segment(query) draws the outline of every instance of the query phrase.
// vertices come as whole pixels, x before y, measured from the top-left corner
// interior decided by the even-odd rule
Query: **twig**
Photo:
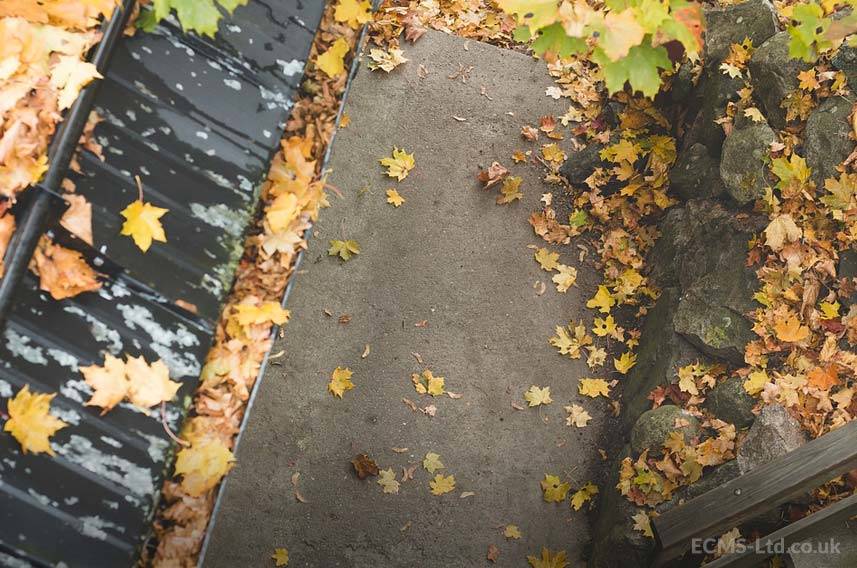
[[[138,200],[143,203],[143,189],[141,180],[138,174],[134,176],[138,190]]]
[[[167,423],[166,418],[166,406],[164,401],[162,401],[161,406],[161,421],[164,429],[168,436],[174,441],[183,447],[187,448],[191,446],[191,443],[176,436],[171,430]]]

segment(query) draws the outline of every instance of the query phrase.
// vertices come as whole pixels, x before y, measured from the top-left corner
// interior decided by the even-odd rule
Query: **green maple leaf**
[[[659,70],[672,69],[672,63],[664,46],[652,47],[650,38],[648,35],[642,44],[631,48],[627,56],[616,61],[610,61],[609,57],[599,48],[593,52],[593,60],[601,66],[607,88],[611,94],[622,90],[626,82],[630,83],[633,90],[642,92],[646,97],[652,97],[656,95],[661,85]]]
[[[154,0],[152,9],[144,12],[138,20],[138,26],[145,31],[151,31],[159,21],[168,16],[173,9],[175,11],[184,31],[194,31],[200,34],[212,37],[216,34],[219,21],[224,16],[224,11],[231,14],[238,6],[245,5],[248,0]]]
[[[832,45],[825,35],[831,19],[824,17],[822,8],[816,3],[795,5],[793,9],[792,18],[799,24],[787,27],[790,36],[789,51],[790,56],[810,63],[815,62],[819,53],[830,49]]]
[[[549,51],[554,53],[561,57],[566,57],[575,54],[585,52],[587,48],[585,38],[571,37],[567,35],[560,23],[555,23],[540,30],[538,35],[532,45],[532,49],[536,54],[541,55]]]

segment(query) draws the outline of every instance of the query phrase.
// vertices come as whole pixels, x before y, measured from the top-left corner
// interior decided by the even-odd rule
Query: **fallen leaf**
[[[496,204],[508,204],[516,200],[522,199],[523,194],[520,190],[520,186],[522,182],[522,178],[517,176],[508,176],[503,181],[500,190],[500,194],[496,200]]]
[[[528,402],[529,407],[533,407],[552,403],[552,399],[550,397],[550,387],[540,387],[533,385],[529,389],[524,395],[524,399]]]
[[[585,485],[572,495],[571,502],[571,507],[576,511],[581,509],[584,504],[592,499],[596,495],[599,493],[598,487],[589,481]]]
[[[434,376],[431,370],[427,369],[420,374],[414,373],[411,378],[417,392],[421,394],[428,394],[434,396],[439,396],[445,394],[445,377]]]
[[[271,556],[274,562],[274,566],[280,567],[281,566],[289,566],[289,551],[284,548],[275,548],[274,552]]]
[[[838,369],[836,365],[832,364],[825,367],[815,367],[807,376],[809,385],[824,390],[828,390],[832,387],[840,384]]]
[[[546,502],[561,502],[565,500],[570,489],[570,484],[567,482],[562,482],[557,476],[545,474],[544,478],[540,483],[543,493],[543,497]]]
[[[602,313],[609,314],[611,309],[616,303],[616,301],[610,293],[606,286],[600,284],[596,293],[586,304],[586,307],[592,309],[597,309]]]
[[[362,480],[369,476],[376,476],[379,472],[379,468],[374,460],[364,453],[361,453],[351,460],[352,465],[358,478]]]
[[[563,407],[568,413],[566,420],[568,426],[575,426],[579,428],[585,427],[592,418],[590,414],[582,407],[573,403],[571,406]]]
[[[275,548],[274,553],[271,557],[275,562],[275,567],[284,567],[288,565],[289,559],[289,554],[286,548]]]
[[[552,280],[556,285],[558,293],[565,293],[569,288],[575,284],[577,277],[577,269],[563,264],[559,264],[555,268],[559,272],[552,277]]]
[[[83,195],[63,195],[64,200],[69,203],[69,207],[63,215],[60,221],[61,225],[71,233],[90,245],[93,245],[92,220],[92,206]]]
[[[499,558],[500,552],[499,548],[493,544],[488,544],[486,559],[493,563]]]
[[[343,261],[347,261],[351,259],[353,255],[356,255],[360,253],[360,247],[358,242],[354,240],[330,240],[329,242],[330,246],[328,250],[328,256],[339,256]]]
[[[160,359],[149,365],[144,358],[140,357],[126,357],[125,372],[129,383],[128,396],[129,402],[142,409],[148,409],[163,402],[167,402],[173,399],[182,384],[169,379],[169,370],[165,363]]]
[[[789,314],[788,317],[778,320],[774,325],[775,332],[778,339],[785,342],[798,343],[802,342],[808,339],[810,335],[810,331],[808,327],[801,324],[800,320],[793,314]]]
[[[337,77],[345,72],[344,57],[349,52],[350,48],[348,41],[344,38],[340,37],[323,53],[316,58],[316,67],[332,78]]]
[[[191,496],[198,497],[217,486],[222,478],[229,472],[234,465],[234,457],[231,451],[218,439],[204,439],[192,444],[191,448],[183,448],[178,453],[175,465],[175,475],[182,475],[181,486]]]
[[[90,62],[82,61],[77,55],[59,55],[56,64],[50,69],[50,85],[58,91],[58,109],[63,110],[70,107],[76,99],[81,89],[95,78],[102,78],[95,65]]]
[[[356,386],[351,382],[351,377],[353,373],[349,368],[336,367],[331,376],[328,386],[328,391],[335,396],[342,398],[345,392],[354,388]]]
[[[566,552],[564,550],[554,553],[545,547],[542,547],[540,558],[530,555],[526,556],[531,568],[566,568],[568,565]]]
[[[49,293],[53,299],[60,300],[76,296],[84,292],[92,292],[101,289],[101,284],[98,278],[99,274],[89,266],[79,252],[54,244],[48,237],[42,236],[34,252],[30,266],[39,276],[41,289]]]
[[[404,52],[400,49],[396,47],[392,47],[387,50],[374,48],[369,51],[369,61],[366,66],[371,70],[381,69],[388,73],[400,65],[408,61],[404,56]]]
[[[404,180],[415,165],[414,154],[408,154],[405,150],[393,147],[392,157],[383,158],[379,160],[380,164],[387,169],[387,175],[400,181]]]
[[[87,383],[93,390],[93,394],[90,400],[84,404],[88,406],[98,406],[102,408],[102,415],[109,411],[126,397],[131,387],[125,373],[125,363],[120,359],[113,356],[108,353],[105,357],[104,366],[92,365],[78,368]]]
[[[488,189],[492,186],[500,182],[509,174],[509,170],[503,166],[498,162],[494,161],[488,169],[480,171],[476,178],[483,184],[483,189]]]
[[[765,230],[766,239],[766,243],[773,251],[778,252],[788,243],[798,240],[802,235],[802,231],[796,224],[790,214],[781,214],[772,220]]]
[[[639,531],[645,536],[650,538],[654,538],[653,532],[651,526],[650,518],[645,511],[640,511],[631,517],[634,522],[633,529]]]
[[[455,489],[455,479],[453,475],[445,476],[441,474],[437,474],[429,483],[432,495],[439,496],[450,492]]]
[[[522,535],[519,529],[516,525],[510,524],[504,528],[503,534],[505,538],[509,540],[514,539],[521,539]]]
[[[440,455],[429,451],[426,455],[423,461],[423,466],[430,474],[434,474],[437,470],[442,469],[446,469],[444,465],[440,460]]]
[[[751,395],[758,395],[763,389],[765,384],[770,382],[768,375],[764,370],[751,372],[743,383],[743,387],[746,392]]]
[[[545,248],[539,248],[534,255],[535,259],[541,267],[543,269],[547,271],[553,271],[559,264],[559,254],[551,252]]]
[[[594,398],[600,396],[609,397],[609,385],[605,379],[599,379],[581,378],[578,387],[580,395],[588,396]]]
[[[395,474],[391,468],[379,471],[379,478],[377,482],[382,488],[384,493],[398,494],[400,485],[398,481],[395,478]]]
[[[615,369],[620,373],[625,375],[636,363],[636,354],[629,351],[622,354],[618,360],[614,358],[613,360]]]
[[[398,192],[395,188],[391,188],[386,190],[387,199],[386,200],[387,202],[397,208],[401,206],[405,201],[405,200]]]
[[[35,394],[30,392],[29,385],[25,385],[18,392],[15,397],[8,400],[7,405],[7,413],[9,418],[5,421],[4,431],[8,432],[19,442],[24,453],[46,453],[54,457],[54,452],[50,445],[50,438],[59,430],[67,426],[65,422],[50,414],[50,403],[57,394]]]
[[[367,0],[339,0],[334,13],[334,17],[337,22],[345,23],[353,29],[357,29],[363,24],[372,20],[371,9],[371,3]]]
[[[167,242],[166,236],[161,223],[160,218],[170,210],[157,207],[137,199],[119,213],[126,219],[119,234],[126,236],[131,236],[135,244],[141,251],[146,252],[150,247],[153,241]]]

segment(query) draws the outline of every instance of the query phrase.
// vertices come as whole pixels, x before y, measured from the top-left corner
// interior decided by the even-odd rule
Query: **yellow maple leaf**
[[[816,77],[816,73],[814,68],[805,70],[798,73],[797,77],[799,81],[799,89],[807,91],[812,91],[818,88],[819,84]]]
[[[838,301],[833,303],[829,302],[821,302],[819,306],[821,311],[821,319],[828,320],[835,319],[839,317],[840,304]]]
[[[109,354],[105,354],[104,366],[92,365],[78,368],[84,377],[85,381],[93,390],[93,394],[90,400],[84,404],[87,406],[100,406],[103,414],[110,410],[127,396],[130,386],[125,373],[125,363],[120,359]]]
[[[679,368],[677,372],[679,379],[678,385],[681,392],[688,393],[695,396],[699,394],[699,391],[695,379],[695,375],[694,371],[695,365],[686,365],[686,366]]]
[[[504,179],[500,188],[500,194],[496,200],[496,204],[508,204],[516,200],[522,199],[523,194],[520,190],[520,186],[522,182],[522,178],[517,176],[507,176]]]
[[[544,144],[541,149],[543,157],[548,161],[557,164],[564,162],[566,158],[566,154],[562,151],[556,143]]]
[[[267,301],[257,305],[246,303],[238,304],[234,306],[236,322],[241,326],[245,327],[256,324],[262,324],[270,322],[278,325],[282,325],[286,323],[290,317],[290,311],[282,308],[278,302],[272,301]]]
[[[588,482],[571,496],[571,507],[576,511],[581,509],[584,504],[592,499],[596,495],[599,493],[599,489],[594,483]]]
[[[619,359],[613,359],[614,366],[616,370],[622,374],[626,374],[636,363],[637,355],[629,351],[622,354]]]
[[[543,269],[547,271],[552,271],[558,266],[559,254],[551,252],[546,248],[543,247],[538,249],[534,255],[535,259],[541,267]]]
[[[504,529],[503,534],[505,538],[510,540],[513,539],[521,539],[522,535],[518,526],[512,524],[508,524]]]
[[[348,42],[343,38],[339,38],[333,43],[329,49],[317,57],[316,62],[316,66],[331,78],[336,77],[345,72],[344,58],[350,49]]]
[[[50,403],[57,394],[35,394],[30,392],[29,385],[25,385],[13,398],[7,401],[7,412],[9,417],[4,426],[4,431],[8,432],[19,442],[24,453],[46,453],[54,457],[54,452],[50,445],[50,437],[59,430],[67,426],[63,421],[50,414]]]
[[[572,405],[563,407],[569,415],[566,418],[566,422],[568,426],[575,426],[579,428],[585,427],[592,418],[590,414],[582,407],[573,403]]]
[[[626,139],[623,139],[618,142],[602,150],[600,153],[601,158],[608,160],[614,163],[618,163],[622,162],[633,163],[637,160],[641,149],[639,145]]]
[[[328,250],[329,256],[339,256],[343,261],[347,261],[352,258],[352,256],[360,253],[360,248],[359,243],[355,240],[330,240],[329,242],[330,246]]]
[[[629,50],[642,42],[646,32],[638,22],[638,17],[630,7],[620,12],[616,11],[609,11],[604,19],[604,32],[599,38],[599,45],[611,61],[616,61],[628,55]]]
[[[182,475],[181,487],[190,495],[196,497],[214,488],[234,465],[234,457],[231,451],[218,439],[202,439],[194,441],[191,447],[182,449],[177,456],[175,466],[175,475]]]
[[[275,548],[274,553],[271,557],[275,562],[275,566],[279,568],[287,566],[289,561],[289,554],[287,548]]]
[[[533,407],[545,404],[549,404],[553,401],[550,397],[550,387],[543,387],[543,388],[532,385],[524,395],[524,399],[528,402],[530,407]]]
[[[391,188],[386,190],[387,202],[397,208],[401,206],[405,201],[405,200],[398,192],[395,188]]]
[[[383,158],[379,160],[380,164],[387,169],[387,175],[400,181],[404,180],[415,165],[415,159],[413,154],[408,154],[405,150],[394,147],[391,157]]]
[[[774,325],[775,332],[778,339],[785,342],[796,343],[802,342],[808,339],[810,335],[810,331],[808,327],[801,324],[800,319],[793,314],[789,314],[786,318],[779,319]]]
[[[764,116],[758,108],[754,107],[744,109],[744,116],[751,119],[754,122],[763,122],[766,120]]]
[[[76,99],[81,89],[95,78],[102,78],[94,64],[82,60],[76,55],[59,55],[56,64],[51,68],[50,81],[51,86],[58,90],[58,109],[63,110],[70,107]]]
[[[615,332],[616,328],[616,324],[612,315],[608,315],[605,319],[598,318],[594,318],[592,331],[596,336],[603,337],[609,335]]]
[[[564,501],[570,489],[570,484],[567,482],[562,482],[557,476],[546,474],[545,475],[544,479],[539,483],[543,491],[543,497],[546,502],[560,502]]]
[[[374,48],[369,50],[369,61],[366,66],[371,70],[381,69],[388,73],[400,65],[408,61],[404,56],[402,50],[394,46],[387,50]]]
[[[137,407],[144,409],[148,409],[163,402],[171,401],[182,384],[169,379],[169,369],[161,359],[149,365],[142,356],[134,357],[128,356],[125,365],[125,372],[129,383],[128,400]]]
[[[576,283],[577,273],[577,269],[563,264],[559,264],[555,267],[559,274],[555,274],[552,278],[552,281],[556,284],[558,292],[563,293],[567,292],[568,289]]]
[[[452,491],[455,489],[455,479],[453,475],[445,476],[441,474],[437,474],[429,484],[433,495],[439,496]]]
[[[300,215],[301,209],[297,195],[293,193],[283,193],[275,198],[265,210],[265,217],[271,232],[277,233],[288,230],[292,222]]]
[[[421,394],[429,394],[433,396],[442,396],[445,392],[445,377],[434,376],[432,370],[426,369],[420,374],[414,373],[411,378],[417,392]]]
[[[535,556],[530,555],[526,556],[531,568],[565,568],[569,565],[567,561],[567,553],[563,550],[554,553],[545,547],[542,547],[540,558]]]
[[[593,346],[587,348],[589,351],[586,362],[588,367],[591,369],[602,366],[605,363],[607,354],[606,349]]]
[[[579,380],[578,390],[580,394],[594,398],[600,396],[609,397],[609,385],[605,379],[599,379],[583,378]]]
[[[638,531],[648,538],[654,538],[654,536],[651,525],[650,518],[645,511],[640,511],[631,517],[634,522],[633,529]]]
[[[389,469],[379,471],[379,478],[377,482],[382,488],[384,493],[398,494],[400,485],[396,478],[392,468],[387,468]]]
[[[345,368],[337,367],[332,374],[328,386],[328,391],[335,396],[342,398],[345,392],[354,388],[355,386],[350,379],[353,373],[349,368]]]
[[[357,29],[361,24],[369,22],[372,18],[371,11],[371,3],[367,0],[340,0],[335,9],[334,17],[337,22],[346,23],[353,29]]]
[[[153,241],[166,242],[166,236],[161,223],[159,219],[170,210],[157,207],[137,199],[120,212],[126,220],[123,224],[120,234],[126,236],[131,236],[138,248],[144,252],[149,249]]]
[[[607,287],[603,285],[599,285],[597,292],[586,304],[587,308],[593,309],[597,309],[602,313],[609,314],[611,307],[615,305],[616,301],[610,293]]]
[[[429,473],[434,474],[437,470],[442,469],[446,469],[444,465],[440,460],[440,455],[429,451],[425,456],[422,465]]]
[[[747,378],[743,383],[743,387],[746,392],[751,395],[755,395],[759,393],[764,389],[764,385],[771,381],[770,380],[765,370],[759,370],[750,373]]]

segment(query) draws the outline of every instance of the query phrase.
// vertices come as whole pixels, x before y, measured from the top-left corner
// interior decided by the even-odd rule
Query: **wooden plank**
[[[822,510],[789,524],[781,529],[757,540],[754,544],[739,552],[726,555],[710,563],[706,564],[706,568],[753,568],[766,559],[781,551],[787,551],[790,545],[815,537],[823,537],[832,525],[842,521],[857,513],[857,493],[829,506]]]
[[[660,549],[655,566],[681,556],[690,545],[692,539],[716,536],[744,522],[760,515],[824,483],[857,467],[857,420],[802,446],[788,454],[735,479],[724,485],[667,512],[653,520],[653,529]]]

